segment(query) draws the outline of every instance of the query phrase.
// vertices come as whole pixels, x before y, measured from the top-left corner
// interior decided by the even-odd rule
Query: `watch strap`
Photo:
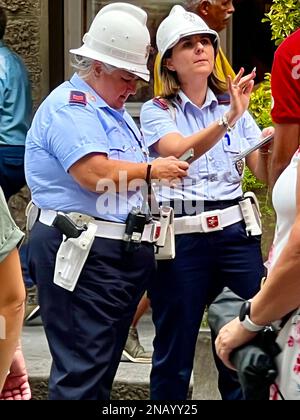
[[[248,315],[246,315],[243,321],[240,321],[244,328],[249,331],[252,332],[257,332],[261,331],[266,327],[263,325],[264,326],[256,324],[252,321]]]

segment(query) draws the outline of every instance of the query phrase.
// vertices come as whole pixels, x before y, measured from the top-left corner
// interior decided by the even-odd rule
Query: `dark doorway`
[[[48,2],[49,26],[49,90],[51,91],[61,83],[63,82],[64,78],[64,1],[60,0],[51,0]]]
[[[271,41],[271,32],[269,22],[263,23],[261,21],[264,16],[269,10],[273,0],[236,0],[235,5],[236,10],[233,17],[233,52],[232,56],[233,66],[236,72],[242,65],[248,73],[256,66],[257,72],[256,83],[262,81],[265,73],[271,71],[274,53],[276,49],[273,41]]]

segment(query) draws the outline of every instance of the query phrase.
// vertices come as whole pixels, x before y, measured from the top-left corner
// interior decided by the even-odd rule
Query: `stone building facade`
[[[47,17],[48,4],[48,0],[1,0],[0,5],[6,10],[7,16],[7,28],[5,38],[6,43],[17,53],[22,57],[29,71],[32,87],[34,103],[35,107],[39,104],[41,100],[48,92],[48,15]]]

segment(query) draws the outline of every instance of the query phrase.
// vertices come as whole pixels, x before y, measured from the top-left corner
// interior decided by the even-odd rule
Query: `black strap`
[[[152,165],[148,163],[146,172],[146,176],[145,181],[146,179],[146,185],[143,185],[142,188],[143,201],[141,210],[143,214],[147,215],[147,221],[150,221],[152,218],[151,212],[150,208],[151,208],[150,204],[151,200],[151,173]]]
[[[151,174],[152,166],[153,165],[149,164],[147,165],[146,180],[146,181],[148,189],[148,199],[150,194],[151,196]]]
[[[274,386],[281,399],[281,400],[285,400],[285,399],[276,382],[275,381],[272,385]]]
[[[153,219],[152,213],[156,214],[154,215],[159,215],[159,207],[155,197],[151,183],[151,173],[152,165],[148,163],[147,167],[146,176],[145,181],[146,179],[146,183],[142,188],[143,202],[141,211],[147,216],[148,222]]]

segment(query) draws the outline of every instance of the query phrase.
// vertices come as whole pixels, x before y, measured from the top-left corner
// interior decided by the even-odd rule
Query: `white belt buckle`
[[[223,230],[222,226],[221,225],[221,211],[219,210],[216,210],[212,211],[206,211],[200,214],[201,216],[201,223],[203,232],[207,233],[208,232],[218,231]]]

